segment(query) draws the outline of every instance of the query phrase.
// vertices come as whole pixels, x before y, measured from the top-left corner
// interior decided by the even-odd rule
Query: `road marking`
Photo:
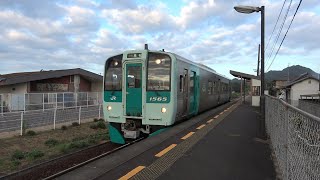
[[[184,140],[188,138],[194,134],[196,132],[189,132],[189,133],[180,139]]]
[[[176,146],[177,146],[177,144],[173,144],[169,146],[154,156],[159,157],[160,157],[167,153],[168,152]]]
[[[211,123],[214,119],[211,119],[207,121],[207,123]]]
[[[216,119],[220,116],[218,115],[217,115],[213,118]]]
[[[207,125],[203,124],[201,125],[200,126],[195,129],[198,129],[199,130],[205,126]]]
[[[145,168],[145,166],[139,166],[129,172],[125,175],[118,179],[121,180],[128,180],[129,179],[139,172]]]

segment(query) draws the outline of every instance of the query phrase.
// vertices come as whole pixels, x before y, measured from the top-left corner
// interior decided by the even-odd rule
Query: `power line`
[[[275,43],[274,43],[272,48],[268,56],[268,60],[271,58],[275,48],[280,36],[282,31],[288,15],[290,8],[291,8],[292,0],[290,0],[290,3],[287,9],[287,11],[285,15],[279,31],[278,32]]]
[[[267,72],[273,63],[282,45],[285,39],[290,28],[297,13],[299,9],[302,2],[302,0],[300,0],[300,1],[294,14],[293,18],[292,18],[287,30],[284,36],[278,49],[272,61],[267,70]]]
[[[279,20],[283,10],[283,8],[287,0],[284,0],[284,1],[279,14],[276,22],[274,27],[273,28],[271,35],[269,36],[268,43],[267,43],[265,51],[267,51],[267,49],[268,49],[271,38],[272,37],[274,32]]]

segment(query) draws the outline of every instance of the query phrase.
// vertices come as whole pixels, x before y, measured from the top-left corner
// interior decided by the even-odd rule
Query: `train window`
[[[132,67],[128,67],[127,80],[128,88],[140,88],[141,86],[141,67],[139,66],[130,66]]]
[[[190,79],[189,83],[190,93],[192,96],[194,93],[194,84],[195,80],[194,82],[195,74],[195,72],[191,71],[190,76],[189,74],[190,78],[188,79]]]
[[[152,90],[163,91],[170,90],[170,82],[171,78],[170,74],[171,70],[171,59],[168,55],[159,53],[149,53],[148,66],[147,85],[147,89],[148,91]]]
[[[184,80],[183,75],[180,75],[179,88],[181,93],[182,91],[183,93],[183,82]]]
[[[208,81],[208,94],[211,95],[212,93],[213,85],[212,81]]]
[[[110,58],[106,61],[105,77],[104,88],[106,90],[121,90],[122,88],[122,55],[118,55]]]

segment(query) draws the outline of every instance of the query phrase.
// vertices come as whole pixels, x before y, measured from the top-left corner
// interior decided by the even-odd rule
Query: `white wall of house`
[[[17,94],[23,94],[28,92],[28,83],[18,83],[20,84],[16,84],[4,86],[0,86],[0,94],[8,93]]]
[[[300,99],[300,95],[317,94],[319,91],[319,81],[318,81],[314,79],[310,78],[295,84],[291,86],[290,95],[290,99],[294,101],[293,105],[297,105],[298,101]]]

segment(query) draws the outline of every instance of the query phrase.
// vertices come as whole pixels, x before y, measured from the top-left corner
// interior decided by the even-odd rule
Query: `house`
[[[56,70],[29,72],[23,72],[0,75],[0,106],[1,112],[5,111],[22,110],[42,109],[61,106],[63,107],[68,106],[73,106],[96,103],[101,98],[97,97],[102,93],[94,93],[95,100],[91,100],[93,99],[88,92],[101,92],[103,85],[103,76],[78,68],[74,69]]]
[[[279,97],[280,93],[281,95],[283,91],[288,83],[288,80],[286,79],[276,79],[272,81],[273,94],[271,94],[277,97]]]
[[[297,106],[298,106],[298,100],[300,99],[301,95],[316,94],[318,94],[320,90],[319,85],[319,81],[318,77],[315,77],[315,76],[308,73],[305,73],[301,75],[296,79],[291,82],[287,85],[285,86],[286,90],[286,98],[290,101],[292,105]]]
[[[24,72],[8,74],[0,75],[0,94],[7,93],[17,94],[30,93],[38,93],[61,92],[98,92],[102,91],[102,85],[103,77],[100,75],[78,68],[74,69],[56,70],[29,72]]]

